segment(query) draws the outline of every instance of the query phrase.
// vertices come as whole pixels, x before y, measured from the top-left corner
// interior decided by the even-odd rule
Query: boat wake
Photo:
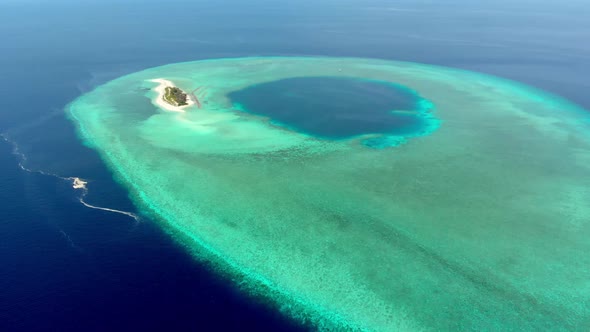
[[[66,177],[53,173],[31,169],[25,166],[27,161],[26,155],[20,151],[17,143],[9,138],[6,134],[0,132],[0,136],[3,140],[12,145],[12,154],[16,157],[19,168],[24,171],[30,173],[35,173],[60,179],[71,183],[73,189],[80,192],[78,199],[81,204],[88,208],[120,214],[130,217],[136,221],[140,221],[140,217],[138,215],[131,212],[103,207],[94,205],[89,203],[85,200],[88,193],[88,189],[87,186],[88,182],[78,177]],[[69,241],[71,241],[68,236]]]

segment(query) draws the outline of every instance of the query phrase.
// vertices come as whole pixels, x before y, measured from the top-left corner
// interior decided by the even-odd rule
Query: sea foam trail
[[[77,190],[82,190],[82,195],[79,200],[80,203],[89,208],[94,209],[115,213],[122,214],[130,217],[139,222],[139,217],[135,214],[130,212],[114,209],[103,207],[97,206],[87,203],[84,199],[88,192],[87,186],[88,182],[80,178],[76,177],[70,177],[68,178],[64,178],[64,180],[70,180],[72,183],[72,187]]]
[[[17,165],[22,170],[29,173],[35,173],[56,178],[71,183],[74,190],[81,191],[78,201],[83,205],[88,208],[110,212],[124,215],[134,219],[136,221],[140,221],[140,217],[137,215],[131,212],[103,207],[90,204],[85,199],[88,193],[87,183],[89,183],[78,177],[66,177],[53,173],[40,170],[34,170],[25,166],[27,159],[25,154],[21,152],[16,142],[12,140],[4,133],[0,133],[0,136],[3,140],[12,145],[12,153],[17,159]],[[66,239],[71,243],[73,243],[70,237],[60,229]]]

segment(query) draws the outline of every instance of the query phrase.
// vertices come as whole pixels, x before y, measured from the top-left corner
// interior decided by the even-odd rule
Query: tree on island
[[[176,87],[169,87],[167,88],[166,89],[166,94],[165,98],[166,98],[173,101],[174,102],[179,106],[181,106],[188,105],[187,100],[187,94],[185,93],[180,89]]]

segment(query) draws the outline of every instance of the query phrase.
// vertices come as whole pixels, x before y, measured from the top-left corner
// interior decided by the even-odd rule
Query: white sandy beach
[[[169,111],[178,112],[185,112],[184,108],[192,106],[194,102],[190,96],[187,96],[187,105],[181,106],[174,106],[166,102],[163,98],[165,93],[165,89],[168,87],[175,87],[174,83],[168,80],[160,78],[149,80],[152,82],[158,83],[159,85],[153,89],[159,94],[155,100],[152,100],[156,105],[162,109]]]

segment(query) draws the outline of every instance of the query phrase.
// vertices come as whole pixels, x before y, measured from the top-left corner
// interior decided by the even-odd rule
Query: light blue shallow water
[[[559,97],[516,82],[467,71],[413,63],[338,57],[254,57],[187,62],[152,68],[116,79],[76,99],[67,109],[83,142],[96,149],[142,211],[149,213],[199,260],[213,263],[220,275],[230,276],[245,292],[271,301],[287,315],[323,329],[413,330],[505,330],[572,329],[586,324],[589,310],[580,298],[590,294],[585,266],[590,262],[578,254],[590,250],[587,243],[589,206],[579,202],[590,201],[590,127],[588,111]],[[226,95],[266,82],[276,82],[291,77],[308,77],[340,75],[411,86],[438,106],[429,120],[438,126],[409,136],[385,134],[405,142],[377,150],[367,148],[364,134],[334,141],[277,125],[267,118],[236,110]],[[200,102],[179,112],[165,109],[156,93],[145,91],[144,86],[154,87],[153,77],[171,79],[187,92],[198,89]],[[257,98],[274,99],[275,95],[260,94]],[[304,120],[315,123],[313,111]],[[281,92],[294,92],[285,86]]]
[[[79,176],[90,180],[87,200],[96,205],[135,212],[125,190],[116,183],[95,152],[80,144],[70,123],[63,117],[63,107],[82,93],[119,76],[154,66],[198,59],[263,55],[316,55],[364,57],[412,61],[468,69],[509,78],[547,90],[590,108],[589,86],[586,73],[590,71],[590,52],[587,41],[590,5],[584,0],[559,3],[547,1],[458,1],[430,2],[370,0],[330,1],[168,1],[83,1],[7,1],[0,3],[0,73],[0,132],[10,138],[25,156],[28,167],[67,176]],[[285,330],[295,327],[252,298],[236,293],[229,283],[208,272],[149,220],[136,225],[125,216],[84,208],[69,183],[56,178],[26,173],[17,166],[12,145],[2,143],[0,225],[0,331],[43,331],[49,326],[62,330],[108,331],[145,329],[170,330],[220,329]],[[498,137],[510,137],[512,133],[498,126],[487,142],[502,145],[507,154],[520,155],[523,165],[532,159],[526,154],[532,142],[524,140],[505,145]],[[553,158],[560,152],[547,145],[542,163],[554,168],[543,175],[550,179],[564,167]],[[505,174],[508,185],[529,175]],[[168,8],[183,8],[175,12],[173,24],[154,24],[171,21]],[[586,331],[585,324],[576,324],[570,330]],[[479,176],[469,182],[483,186]],[[587,301],[581,296],[577,301],[582,307]],[[581,261],[585,254],[572,254]],[[453,194],[440,196],[451,201]],[[576,203],[562,208],[576,209]],[[557,277],[563,269],[554,269]],[[509,267],[511,260],[502,262]]]

